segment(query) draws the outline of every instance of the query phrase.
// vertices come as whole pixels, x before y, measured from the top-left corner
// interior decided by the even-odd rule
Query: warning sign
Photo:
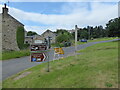
[[[54,48],[55,53],[62,54],[64,54],[64,52],[62,48]]]

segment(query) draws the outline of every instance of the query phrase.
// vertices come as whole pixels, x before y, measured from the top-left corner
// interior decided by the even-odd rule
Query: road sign
[[[59,59],[61,55],[60,54],[64,55],[64,50],[61,48],[54,48],[54,61],[56,58],[56,54],[58,56],[58,60]]]
[[[60,54],[64,54],[64,52],[62,48],[54,48],[55,52],[56,53]]]
[[[34,40],[34,43],[39,44],[43,43],[43,41],[41,40]]]
[[[31,51],[36,51],[47,50],[47,48],[46,44],[32,44],[31,47]]]
[[[48,49],[47,51],[47,42],[49,43],[49,47],[50,45],[50,40],[46,42],[46,43],[37,43],[39,44],[35,43],[37,44],[32,44],[30,48],[31,52],[31,56],[30,59],[31,57],[31,62],[41,62],[46,60],[46,56],[45,53],[49,51]],[[48,73],[50,71],[49,68],[49,55],[47,56],[48,62]],[[50,46],[49,48],[50,50]]]
[[[45,61],[46,57],[45,53],[31,53],[31,62],[40,62]]]

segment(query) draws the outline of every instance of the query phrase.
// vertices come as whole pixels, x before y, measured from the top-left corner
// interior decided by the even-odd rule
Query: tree
[[[120,35],[120,24],[119,26],[120,20],[120,16],[119,18],[111,19],[106,25],[106,29],[109,37],[115,37]]]
[[[57,29],[56,34],[58,35],[66,33],[69,34],[69,32],[67,30],[63,29]]]
[[[66,33],[62,34],[59,34],[56,38],[56,43],[57,43],[70,42],[72,35],[70,35]]]
[[[84,30],[81,32],[80,39],[85,38],[83,39],[88,39],[88,32],[85,30]]]
[[[37,33],[32,31],[28,31],[27,34],[27,36],[39,35]]]
[[[59,36],[56,37],[56,41],[57,43],[70,42],[71,38],[72,40],[73,38],[72,34],[67,31],[68,30],[62,29],[57,29],[56,34]]]

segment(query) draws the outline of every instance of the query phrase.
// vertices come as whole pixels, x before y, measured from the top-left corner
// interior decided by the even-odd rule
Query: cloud
[[[28,30],[26,31],[30,31],[30,30],[38,32],[40,34],[46,30],[47,29],[53,30],[54,31],[58,28],[72,29],[76,25],[78,25],[80,27],[84,27],[90,25],[94,26],[97,25],[101,25],[105,26],[105,25],[110,19],[115,18],[118,16],[118,5],[116,4],[112,4],[96,2],[93,2],[89,3],[89,8],[85,8],[88,6],[87,4],[83,5],[83,3],[66,3],[62,8],[60,12],[62,12],[67,13],[62,15],[54,14],[44,14],[28,12],[24,11],[11,7],[10,6],[10,11],[9,13],[13,16],[20,21],[24,23],[26,21],[39,23],[41,25],[41,24],[45,24],[45,26],[31,26],[26,25],[25,28]]]

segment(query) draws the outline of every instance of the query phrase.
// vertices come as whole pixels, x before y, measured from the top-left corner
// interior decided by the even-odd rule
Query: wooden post
[[[75,27],[75,53],[76,55],[77,49],[77,31],[78,29],[76,24]],[[76,60],[77,58],[77,57],[75,54]]]
[[[89,29],[89,41],[91,39],[90,32],[90,25],[88,29]]]
[[[50,72],[50,63],[49,59],[50,47],[51,49],[50,44],[50,37],[48,35],[48,50],[49,48],[48,53],[48,70],[46,71]]]
[[[50,72],[50,66],[49,63],[50,65],[49,58],[49,53],[50,53],[48,49],[48,67],[47,72]]]

